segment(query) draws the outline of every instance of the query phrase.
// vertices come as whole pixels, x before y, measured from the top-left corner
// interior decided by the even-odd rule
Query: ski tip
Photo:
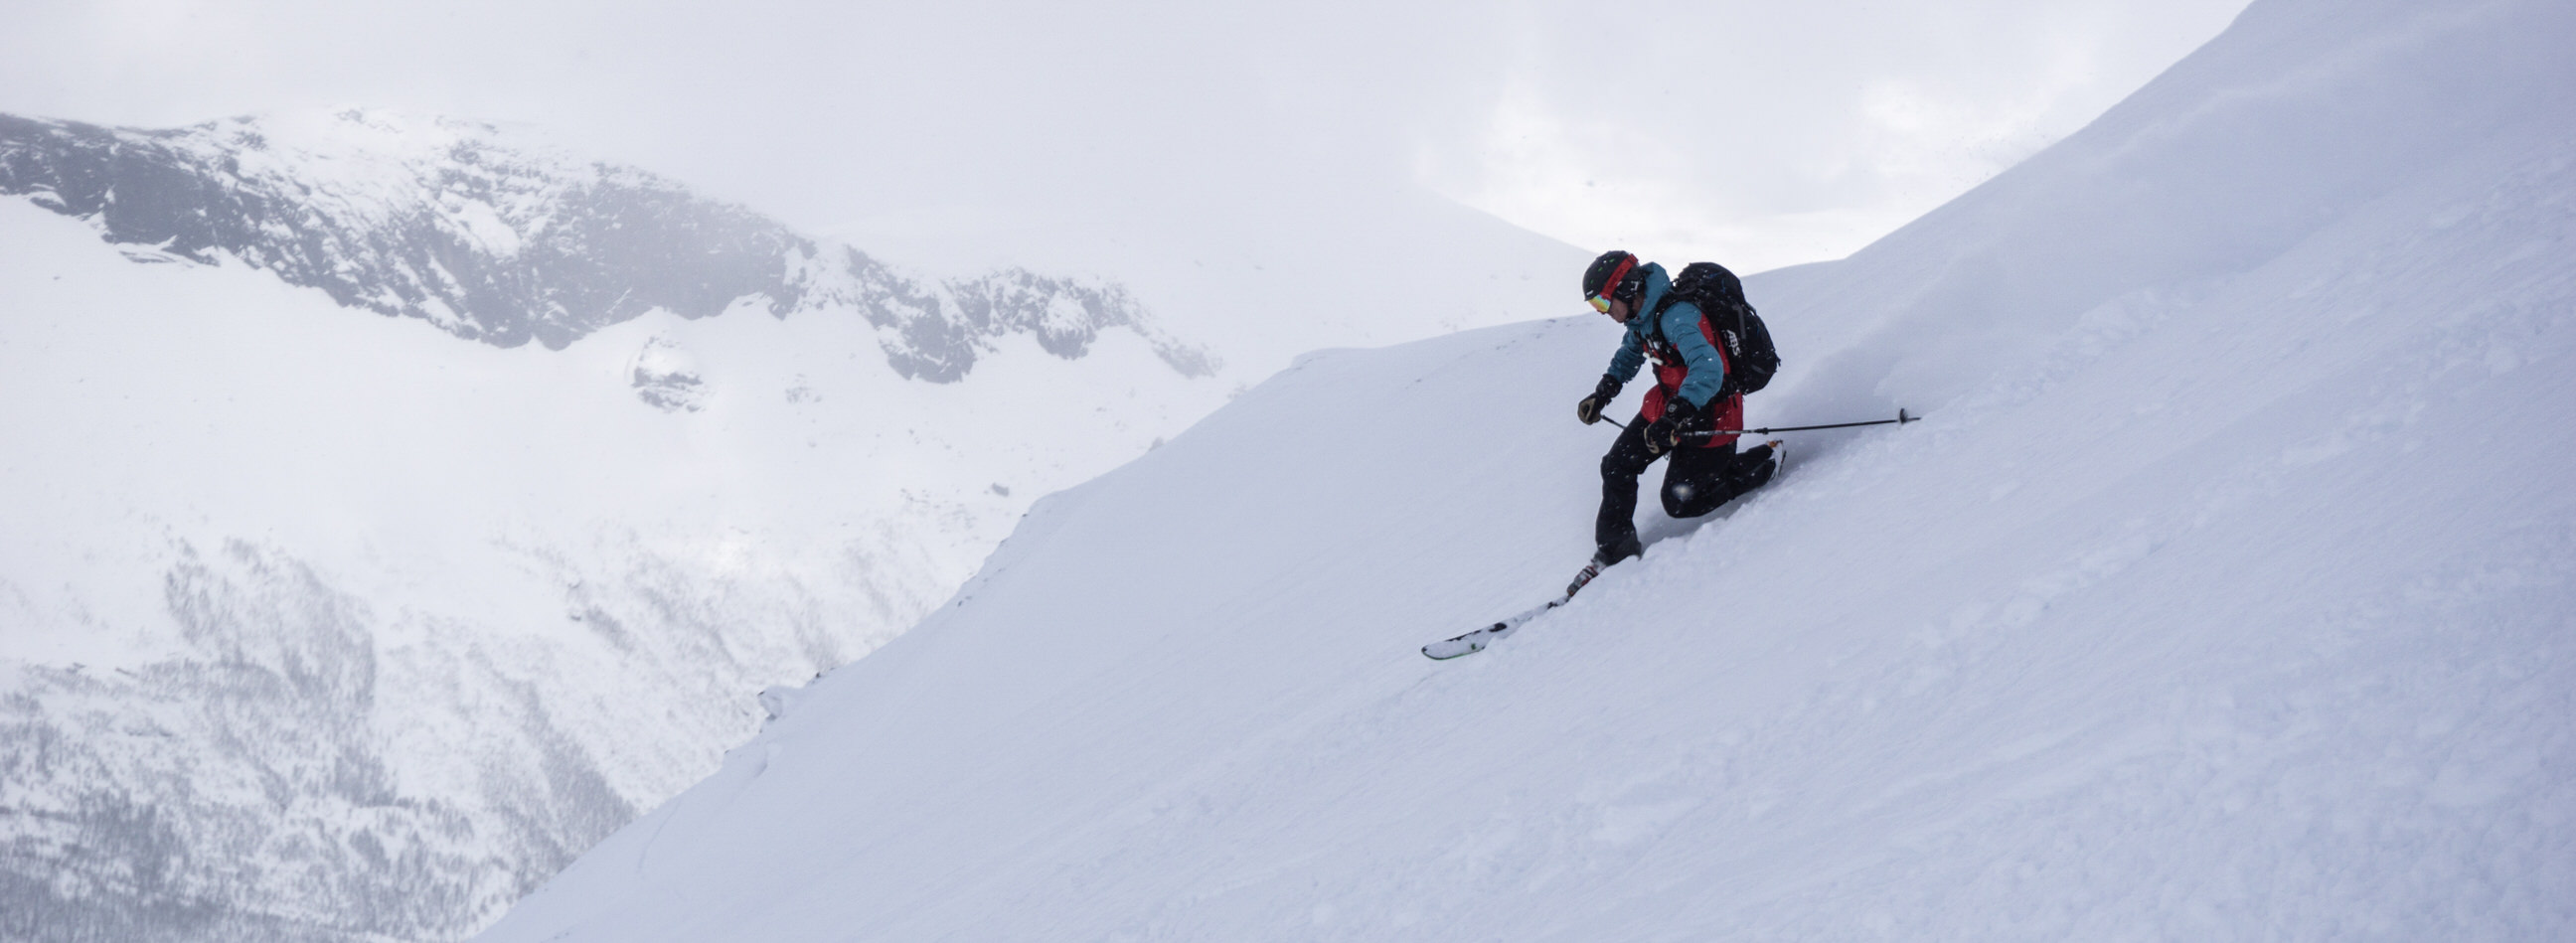
[[[1909,415],[1906,409],[1900,407],[1899,414],[1897,420],[1897,424],[1901,425],[1916,421],[1920,421],[1922,417],[1918,416]]]
[[[1456,637],[1423,646],[1421,650],[1424,656],[1433,660],[1447,660],[1482,651],[1507,627],[1507,623],[1497,622],[1491,626],[1466,633]]]

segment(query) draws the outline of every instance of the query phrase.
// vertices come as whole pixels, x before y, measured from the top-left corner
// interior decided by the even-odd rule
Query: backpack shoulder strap
[[[1655,338],[1670,342],[1663,328],[1663,318],[1672,306],[1684,301],[1691,301],[1704,321],[1712,317],[1709,305],[1702,299],[1694,296],[1677,285],[1670,289],[1659,299],[1650,316],[1651,329]]]

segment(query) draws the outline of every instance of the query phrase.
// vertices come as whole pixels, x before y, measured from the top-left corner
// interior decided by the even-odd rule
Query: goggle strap
[[[1602,285],[1601,297],[1614,298],[1620,286],[1633,267],[1636,258],[1632,256],[1622,259]]]

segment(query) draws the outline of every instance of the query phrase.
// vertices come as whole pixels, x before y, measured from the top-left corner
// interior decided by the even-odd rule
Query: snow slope
[[[1793,365],[1755,407],[1755,421],[1856,419],[1900,403],[1933,415],[1923,426],[1809,438],[1788,478],[1706,522],[1647,521],[1657,546],[1491,652],[1435,665],[1413,647],[1543,598],[1583,557],[1604,430],[1567,419],[1616,335],[1597,318],[1493,328],[1395,348],[1318,354],[1121,470],[1043,501],[949,606],[871,656],[772,699],[782,713],[713,776],[600,845],[486,934],[489,940],[922,939],[2567,939],[2576,927],[2576,501],[2562,485],[2576,448],[2552,431],[2575,404],[2576,12],[2544,0],[2427,5],[2263,0],[2224,35],[2083,133],[1850,260],[1750,281]]]

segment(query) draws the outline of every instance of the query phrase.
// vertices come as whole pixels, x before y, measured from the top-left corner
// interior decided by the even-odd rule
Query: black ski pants
[[[1732,499],[1767,482],[1772,475],[1771,448],[1766,444],[1738,454],[1731,445],[1712,447],[1684,446],[1671,451],[1661,491],[1662,508],[1673,518],[1687,518],[1707,514]],[[1643,435],[1648,424],[1641,417],[1620,434],[1600,462],[1604,493],[1596,524],[1596,547],[1604,552],[1636,539],[1634,519],[1640,476],[1660,455],[1648,449]]]

